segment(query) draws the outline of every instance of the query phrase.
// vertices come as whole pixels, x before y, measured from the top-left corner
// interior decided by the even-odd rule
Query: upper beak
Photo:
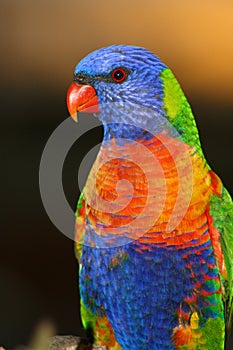
[[[67,94],[67,104],[68,110],[72,118],[77,122],[77,112],[81,111],[84,112],[95,113],[100,112],[98,105],[98,98],[96,92],[96,90],[90,85],[82,85],[78,84],[74,81],[69,88]]]

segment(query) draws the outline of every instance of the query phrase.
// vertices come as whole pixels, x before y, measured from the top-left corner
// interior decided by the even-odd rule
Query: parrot
[[[101,145],[78,201],[75,217],[75,250],[79,265],[80,312],[83,326],[90,341],[97,346],[102,346],[109,350],[176,350],[224,350],[232,326],[233,304],[233,208],[231,196],[218,176],[209,166],[203,153],[198,131],[193,113],[181,87],[171,70],[153,53],[145,48],[123,44],[105,47],[95,50],[79,61],[74,70],[74,78],[67,92],[67,106],[70,116],[76,121],[80,112],[93,114],[103,124],[103,137]]]

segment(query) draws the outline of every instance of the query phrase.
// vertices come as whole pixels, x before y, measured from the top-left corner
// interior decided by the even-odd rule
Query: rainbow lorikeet
[[[76,215],[76,250],[80,266],[79,278],[81,301],[81,315],[83,324],[93,342],[98,345],[105,345],[107,349],[143,350],[187,349],[220,350],[225,348],[226,334],[230,332],[232,318],[233,274],[233,208],[231,199],[218,176],[210,169],[203,154],[197,129],[192,112],[180,86],[169,68],[152,53],[144,48],[122,45],[115,45],[94,51],[79,62],[75,69],[74,80],[67,93],[67,105],[70,113],[75,119],[78,111],[91,112],[102,121],[104,129],[103,142],[79,200]]]

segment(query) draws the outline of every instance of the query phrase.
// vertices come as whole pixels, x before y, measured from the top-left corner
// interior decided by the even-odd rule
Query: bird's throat
[[[130,140],[135,140],[135,141],[139,140],[143,141],[144,140],[148,140],[153,139],[154,136],[149,130],[141,128],[131,124],[119,123],[105,123],[104,126],[104,137],[103,141],[105,141],[113,139],[120,140],[124,140],[125,138],[125,141]]]

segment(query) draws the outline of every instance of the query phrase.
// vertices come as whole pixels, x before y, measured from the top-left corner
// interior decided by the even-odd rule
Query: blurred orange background
[[[2,43],[3,54],[1,58],[6,69],[2,71],[4,83],[21,84],[32,77],[41,83],[58,89],[66,81],[72,76],[72,70],[77,61],[91,51],[103,46],[123,43],[147,47],[155,53],[171,67],[179,78],[186,90],[209,99],[214,98],[231,104],[233,87],[233,70],[232,66],[233,58],[233,2],[229,0],[218,1],[214,0],[198,1],[191,0],[187,1],[173,0],[153,1],[148,0],[142,1],[134,0],[122,1],[91,0],[83,1],[71,0],[65,1],[42,1],[12,0],[10,1],[1,1],[1,32],[5,34],[5,39]]]
[[[55,323],[59,334],[83,334],[79,318],[79,299],[77,291],[77,267],[73,251],[73,242],[61,234],[52,224],[46,214],[40,198],[38,179],[38,171],[42,151],[51,133],[68,115],[65,103],[66,91],[72,80],[74,67],[79,60],[91,51],[104,46],[123,43],[146,47],[155,53],[172,69],[182,86],[195,114],[204,150],[210,164],[223,180],[226,186],[233,193],[232,173],[233,169],[232,154],[233,136],[233,0],[184,1],[178,0],[111,1],[103,0],[70,0],[64,1],[46,0],[0,0],[1,56],[1,125],[3,190],[2,194],[3,206],[2,210],[3,224],[1,232],[0,277],[2,285],[0,289],[0,344],[10,349],[27,342],[33,329],[40,320],[48,319]],[[74,209],[78,195],[77,178],[77,164],[88,149],[94,138],[87,135],[80,142],[81,147],[64,168],[64,185],[67,197]],[[232,342],[227,349],[233,349]]]

